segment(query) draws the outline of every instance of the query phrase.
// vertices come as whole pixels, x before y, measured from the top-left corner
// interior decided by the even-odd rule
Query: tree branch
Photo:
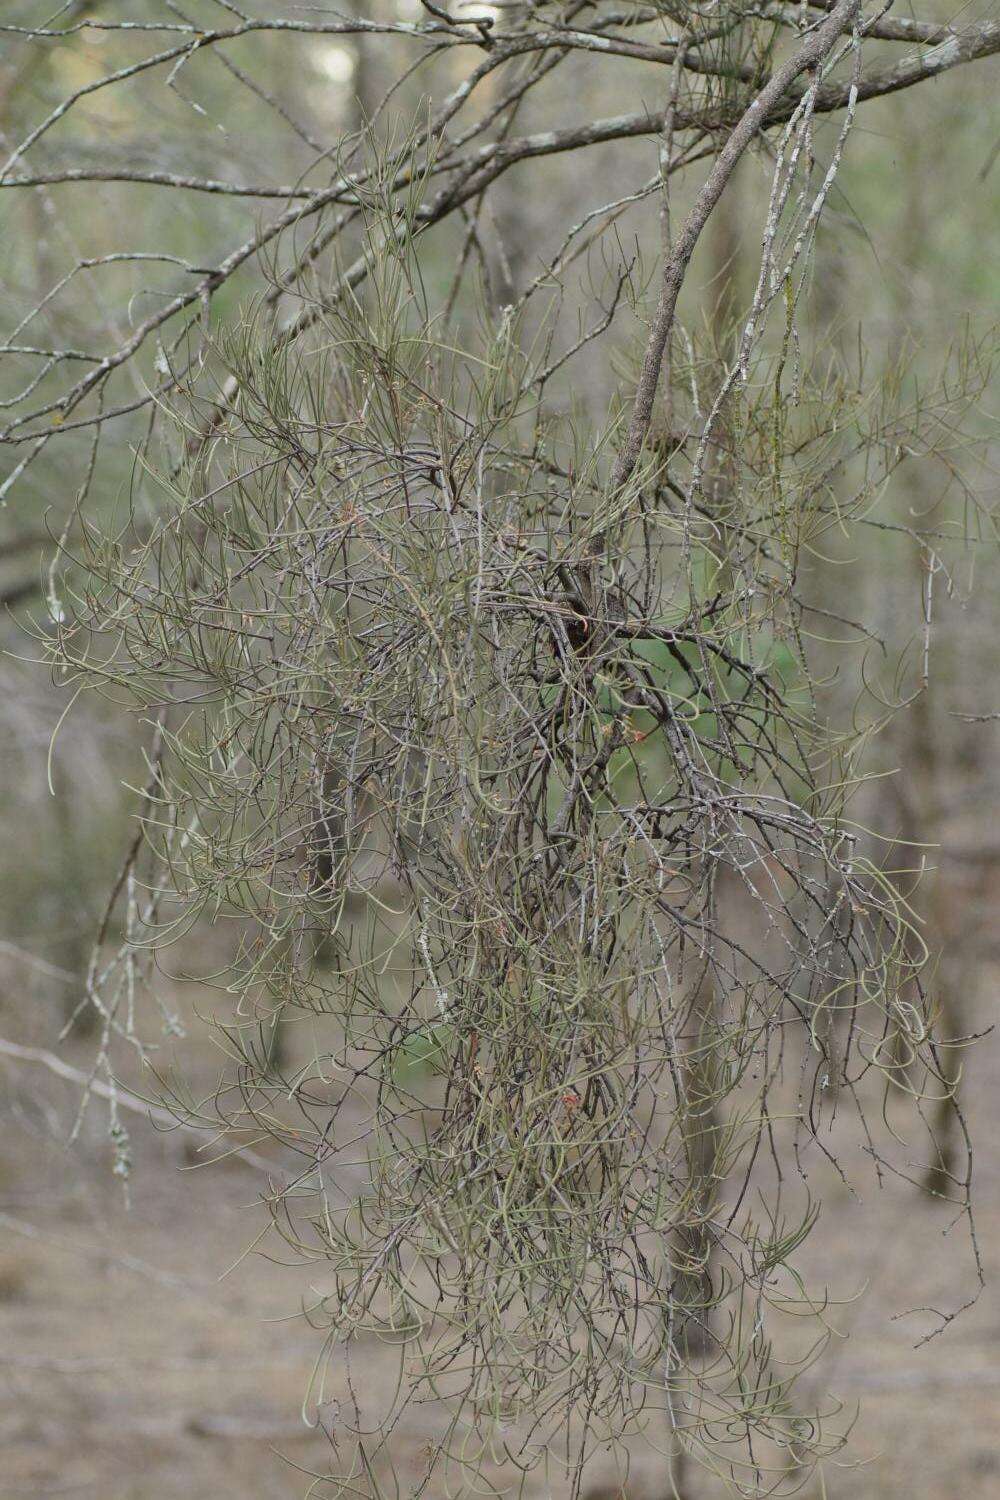
[[[673,325],[680,288],[696,244],[737,163],[769,117],[783,99],[793,82],[806,70],[819,65],[837,41],[843,28],[856,18],[862,0],[840,0],[830,16],[774,75],[740,119],[719,155],[667,258],[627,435],[616,458],[611,481],[612,493],[621,489],[633,473],[648,432],[666,344]]]

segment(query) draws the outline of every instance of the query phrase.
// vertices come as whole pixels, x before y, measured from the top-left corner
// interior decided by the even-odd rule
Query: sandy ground
[[[97,1117],[72,1149],[65,1142],[76,1104],[75,1089],[36,1064],[0,1060],[0,1497],[71,1495],[111,1500],[301,1496],[327,1453],[326,1439],[304,1426],[299,1410],[318,1340],[294,1315],[321,1273],[249,1255],[230,1271],[261,1225],[255,1170],[242,1163],[193,1171],[182,1140],[133,1121],[132,1206],[125,1209]],[[993,1036],[969,1056],[965,1098],[978,1143],[978,1227],[989,1283],[978,1303],[929,1344],[913,1348],[928,1319],[892,1317],[914,1304],[953,1308],[972,1278],[961,1228],[943,1238],[947,1215],[894,1185],[860,1205],[834,1190],[804,1261],[812,1277],[852,1300],[830,1319],[849,1338],[836,1339],[813,1385],[860,1409],[848,1455],[854,1466],[829,1465],[825,1491],[831,1500],[987,1500],[1000,1496],[1000,1163],[997,1145],[1000,1042]],[[397,1430],[392,1455],[403,1477],[417,1477],[425,1434],[416,1418]],[[627,1500],[665,1500],[666,1491],[653,1463],[638,1463]],[[44,1010],[19,1031],[9,1002],[0,1029],[9,1040],[36,1043],[47,1038]],[[374,1342],[358,1373],[370,1385],[390,1379],[391,1357]],[[977,1009],[988,1022],[997,975],[984,972]],[[687,1490],[694,1500],[719,1493],[701,1476]],[[529,1500],[562,1493],[538,1483],[526,1493]],[[79,1046],[64,1055],[82,1064],[86,1052]]]

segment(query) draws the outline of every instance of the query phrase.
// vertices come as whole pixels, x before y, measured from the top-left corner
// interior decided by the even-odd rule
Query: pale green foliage
[[[780,1161],[807,1149],[840,1094],[859,1110],[873,1079],[919,1094],[941,1088],[929,1019],[894,889],[856,853],[830,732],[813,717],[794,583],[801,546],[866,509],[897,455],[871,397],[836,372],[796,373],[793,401],[782,384],[789,345],[760,349],[701,446],[661,436],[623,495],[603,489],[616,430],[575,432],[542,411],[546,338],[526,345],[508,312],[459,351],[440,334],[405,227],[375,188],[365,202],[367,285],[312,289],[318,316],[309,339],[275,348],[256,314],[218,337],[217,363],[230,382],[225,407],[175,475],[161,474],[162,510],[112,539],[88,533],[85,585],[52,643],[64,670],[165,721],[144,821],[151,906],[143,942],[162,946],[204,917],[235,923],[231,1016],[220,1023],[233,1073],[210,1108],[174,1092],[177,1111],[236,1130],[250,1124],[294,1150],[302,1170],[270,1199],[276,1230],[304,1257],[326,1261],[338,1286],[311,1310],[330,1357],[373,1327],[399,1342],[407,1371],[393,1408],[433,1396],[452,1414],[432,1449],[460,1485],[500,1450],[530,1469],[564,1428],[576,1436],[570,1468],[578,1476],[592,1447],[655,1426],[743,1484],[769,1486],[838,1443],[791,1399],[794,1364],[777,1365],[773,1346],[813,1304],[792,1263],[817,1209],[783,1185]],[[714,353],[675,363],[675,408],[692,424]],[[294,1067],[273,1049],[276,1021],[299,1023]],[[865,455],[854,500],[832,481]]]

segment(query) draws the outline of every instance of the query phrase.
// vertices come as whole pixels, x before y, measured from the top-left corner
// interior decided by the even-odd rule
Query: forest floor
[[[75,1146],[66,1144],[79,1092],[36,1063],[0,1059],[0,1496],[77,1496],[102,1500],[260,1500],[302,1496],[328,1459],[327,1438],[304,1425],[299,1409],[321,1339],[294,1314],[324,1288],[322,1267],[283,1266],[259,1253],[245,1254],[260,1226],[259,1174],[243,1162],[195,1170],[181,1134],[163,1134],[132,1117],[131,1208],[113,1177],[98,1109]],[[954,1308],[973,1284],[962,1225],[943,1238],[948,1215],[899,1182],[870,1193],[862,1205],[833,1188],[803,1260],[809,1274],[847,1300],[829,1318],[840,1333],[810,1381],[860,1411],[848,1450],[823,1473],[828,1500],[994,1500],[1000,1492],[1000,1159],[997,1149],[1000,1041],[994,1034],[966,1057],[965,1101],[977,1146],[978,1233],[988,1280],[980,1300],[929,1343],[915,1347],[928,1318],[893,1316],[915,1305]],[[393,1460],[408,1485],[418,1476],[432,1414],[425,1409],[404,1421],[393,1438]],[[396,1356],[373,1338],[357,1358],[353,1376],[369,1390],[391,1382]],[[23,1010],[7,1004],[0,1015],[0,1034],[21,1044],[52,1045],[44,1007],[26,1029]],[[668,1489],[654,1461],[639,1459],[626,1491],[628,1500],[667,1500]],[[998,974],[982,970],[977,1024],[990,1024]],[[540,1480],[526,1489],[525,1500],[561,1500],[563,1491]],[[685,1491],[694,1500],[708,1500],[720,1491],[699,1474]],[[59,1053],[85,1067],[85,1042]],[[596,1469],[585,1494],[609,1498]],[[815,1480],[804,1491],[811,1500],[823,1493]]]

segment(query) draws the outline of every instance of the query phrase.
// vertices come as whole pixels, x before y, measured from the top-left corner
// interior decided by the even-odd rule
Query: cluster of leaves
[[[788,1160],[832,1149],[821,1133],[842,1097],[862,1112],[867,1090],[947,1093],[899,897],[856,849],[835,745],[812,702],[795,581],[802,546],[869,505],[881,476],[868,468],[848,503],[842,481],[861,452],[872,466],[873,399],[827,372],[782,388],[790,340],[762,350],[707,424],[698,393],[704,353],[674,361],[676,434],[656,438],[624,489],[606,483],[621,423],[581,434],[541,408],[549,348],[507,311],[456,351],[423,287],[408,218],[373,190],[364,203],[366,286],[313,287],[310,338],[274,345],[262,313],[219,335],[214,358],[224,384],[205,416],[193,389],[179,467],[152,474],[165,499],[110,531],[81,524],[82,566],[65,588],[50,647],[62,670],[159,723],[144,818],[146,903],[133,942],[162,948],[204,918],[234,924],[233,964],[215,984],[234,1000],[218,1022],[232,1068],[211,1102],[169,1084],[178,1115],[280,1142],[299,1170],[268,1194],[275,1230],[304,1257],[325,1262],[337,1286],[311,1309],[329,1360],[372,1330],[399,1343],[406,1372],[366,1449],[362,1411],[340,1486],[387,1441],[406,1404],[434,1398],[450,1416],[432,1440],[424,1489],[442,1461],[471,1484],[499,1455],[527,1473],[565,1432],[574,1489],[592,1450],[637,1433],[690,1450],[749,1489],[778,1484],[838,1441],[794,1403],[787,1329],[818,1309],[793,1266],[816,1209],[784,1181]],[[115,1002],[99,998],[109,1035],[129,1027]]]

